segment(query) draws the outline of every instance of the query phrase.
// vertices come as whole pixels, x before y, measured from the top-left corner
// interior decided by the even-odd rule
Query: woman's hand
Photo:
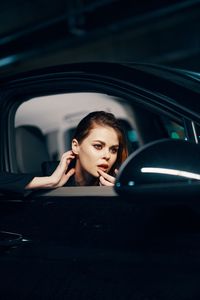
[[[100,175],[99,179],[100,183],[100,186],[114,186],[116,178],[113,176],[112,176],[101,170],[98,170],[98,172]],[[116,169],[115,170],[116,175],[118,171],[117,169]]]
[[[72,151],[66,151],[62,156],[59,164],[56,169],[52,174],[51,176],[38,177],[34,177],[32,181],[28,183],[25,189],[36,189],[43,188],[41,189],[50,188],[55,188],[63,186],[75,172],[75,168],[71,168],[69,171],[68,168],[70,163],[75,157],[75,156]]]
[[[68,169],[69,165],[74,158],[75,160],[75,156],[74,154],[71,150],[66,152],[65,152],[62,156],[59,164],[56,169],[50,177],[52,178],[52,182],[54,182],[54,186],[52,187],[60,187],[64,185],[75,172],[75,169],[73,168],[72,167],[69,171]]]

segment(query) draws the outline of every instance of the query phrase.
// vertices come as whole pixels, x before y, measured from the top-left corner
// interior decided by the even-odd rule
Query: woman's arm
[[[56,183],[51,176],[47,176],[45,177],[34,177],[25,187],[25,189],[29,189],[50,188],[56,187]]]
[[[63,154],[61,158],[60,162],[56,169],[52,174],[51,176],[38,177],[34,177],[26,186],[25,189],[37,189],[42,188],[46,189],[51,188],[56,188],[64,185],[75,172],[74,168],[71,169],[67,172],[68,167],[70,163],[75,157],[75,156],[72,151],[68,151]]]

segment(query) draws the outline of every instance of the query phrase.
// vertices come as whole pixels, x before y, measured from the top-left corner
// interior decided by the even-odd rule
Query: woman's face
[[[94,128],[90,130],[89,135],[79,144],[77,141],[77,146],[76,148],[78,156],[76,167],[81,173],[85,172],[95,177],[99,177],[98,170],[102,170],[107,173],[108,173],[115,162],[116,162],[119,145],[119,141],[117,133],[112,127],[95,126]]]

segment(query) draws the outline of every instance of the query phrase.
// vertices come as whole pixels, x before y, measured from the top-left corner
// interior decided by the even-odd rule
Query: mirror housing
[[[183,192],[182,188],[190,185],[194,183],[197,184],[200,192],[200,145],[183,140],[173,139],[162,139],[147,144],[132,153],[122,165],[118,172],[115,184],[115,191],[119,194],[129,193],[131,194],[139,192],[158,193],[164,193],[163,187],[166,191],[170,189],[169,193],[176,191]]]

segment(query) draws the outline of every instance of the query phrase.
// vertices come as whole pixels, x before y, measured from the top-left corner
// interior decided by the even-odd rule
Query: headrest
[[[40,129],[35,126],[32,126],[28,125],[26,126],[20,126],[16,128],[16,151],[18,166],[20,172],[35,173],[41,173],[41,165],[43,161],[49,160],[49,155],[46,143],[45,137]]]

